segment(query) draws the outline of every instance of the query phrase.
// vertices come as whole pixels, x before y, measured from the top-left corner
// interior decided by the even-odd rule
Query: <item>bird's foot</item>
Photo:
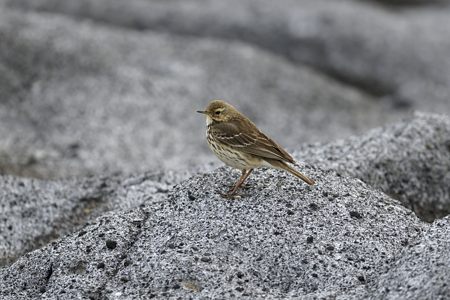
[[[230,199],[235,199],[236,196],[238,196],[237,191],[234,189],[229,190],[228,192],[224,193],[220,193],[220,194],[223,198]]]
[[[253,188],[253,184],[247,183],[245,185],[244,183],[241,187],[241,189],[249,190],[249,189]]]

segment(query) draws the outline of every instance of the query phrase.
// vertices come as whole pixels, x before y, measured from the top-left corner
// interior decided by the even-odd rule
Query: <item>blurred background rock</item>
[[[442,299],[449,299],[450,225],[450,118],[450,5],[448,1],[403,0],[381,1],[357,0],[227,0],[90,0],[0,0],[0,175],[0,206],[0,299],[137,298],[141,295],[158,298],[233,298]],[[319,183],[312,188],[298,183],[297,179],[276,170],[254,171],[239,201],[224,201],[218,194],[238,175],[228,168],[197,174],[199,170],[209,170],[221,164],[206,147],[204,118],[194,112],[215,98],[224,98],[238,107],[301,161],[301,169]]]
[[[450,109],[450,6],[447,1],[373,1],[267,0],[227,1],[175,0],[169,1],[129,0],[64,1],[54,0],[0,0],[0,173],[43,178],[55,178],[119,172],[127,173],[153,169],[185,169],[217,163],[204,142],[204,119],[194,111],[204,107],[212,98],[223,98],[234,104],[281,144],[292,150],[305,143],[328,141],[349,136],[403,118],[415,110],[448,114]]]

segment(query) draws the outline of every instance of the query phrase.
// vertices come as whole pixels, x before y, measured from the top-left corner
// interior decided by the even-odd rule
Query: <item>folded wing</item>
[[[243,120],[234,120],[229,122],[212,124],[210,130],[213,137],[222,143],[230,147],[235,148],[243,152],[265,158],[275,159],[291,163],[295,163],[294,159],[283,149],[276,143],[256,128],[256,127],[253,123]]]

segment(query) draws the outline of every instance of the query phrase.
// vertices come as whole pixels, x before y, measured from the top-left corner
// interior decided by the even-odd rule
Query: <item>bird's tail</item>
[[[285,162],[273,159],[266,159],[267,162],[271,164],[274,168],[281,169],[282,169],[290,173],[299,178],[305,182],[310,185],[314,185],[315,183],[316,182],[305,175],[299,172],[285,163]]]

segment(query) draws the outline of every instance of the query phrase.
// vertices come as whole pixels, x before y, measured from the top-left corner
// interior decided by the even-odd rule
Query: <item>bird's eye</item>
[[[215,115],[218,115],[222,112],[220,110],[216,110],[215,113]]]

